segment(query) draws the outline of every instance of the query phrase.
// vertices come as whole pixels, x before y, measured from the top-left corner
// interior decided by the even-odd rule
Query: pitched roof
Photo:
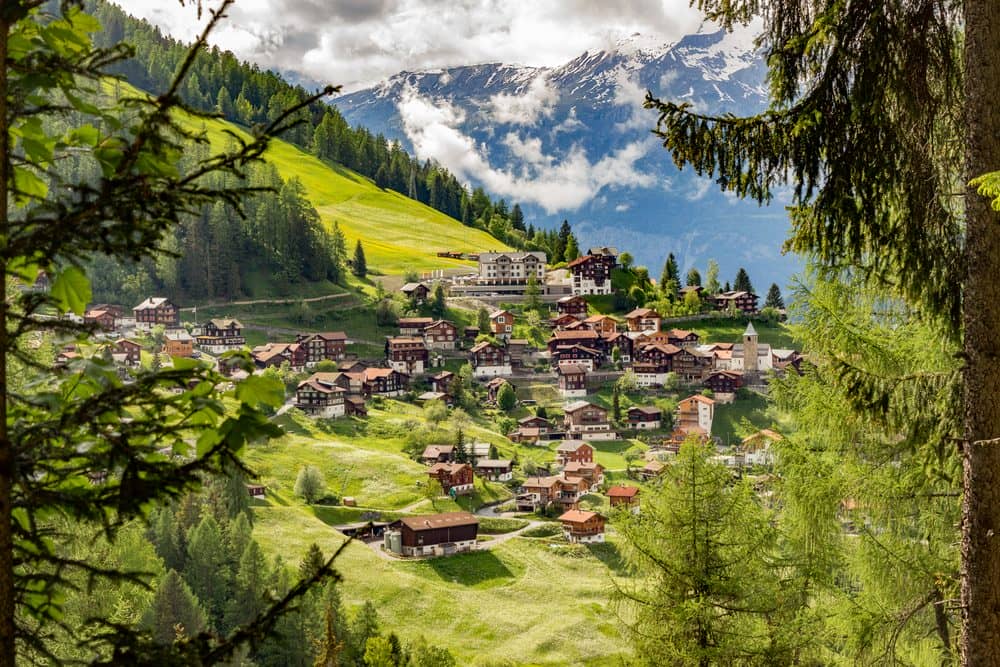
[[[599,516],[596,512],[574,509],[570,509],[559,517],[558,520],[571,523],[584,523]]]
[[[686,338],[695,332],[681,329],[671,329],[667,332],[671,338]]]
[[[558,484],[560,480],[560,476],[547,476],[543,477],[532,477],[526,478],[522,484],[523,487],[539,487],[550,488]]]
[[[564,339],[574,340],[579,339],[599,339],[600,336],[597,332],[590,329],[580,329],[582,330],[560,331],[553,332],[552,338],[557,340]]]
[[[653,309],[645,308],[637,308],[623,316],[627,319],[651,317],[660,317],[659,313]]]
[[[209,320],[216,328],[223,329],[229,328],[231,327],[242,328],[243,326],[238,320],[230,318],[214,318]]]
[[[618,485],[615,485],[608,488],[607,493],[608,497],[624,497],[629,498],[634,497],[638,494],[640,490],[638,487]]]
[[[443,463],[439,462],[431,466],[428,470],[429,473],[435,473],[443,471],[453,474],[467,467],[472,467],[466,463]]]
[[[453,445],[429,445],[424,450],[420,458],[437,458],[441,453],[448,454],[453,452],[455,448]]]
[[[411,317],[407,318],[400,318],[397,320],[397,324],[400,328],[407,327],[407,328],[415,326],[425,326],[433,322],[433,318],[427,317]]]
[[[747,327],[743,335],[746,336],[756,336],[758,335],[753,326],[752,322],[748,322]]]
[[[556,449],[557,452],[576,452],[580,447],[585,445],[589,446],[584,440],[575,440],[571,439],[569,440],[564,440]]]
[[[133,309],[134,310],[154,309],[166,305],[172,305],[166,297],[149,297]]]
[[[558,374],[563,375],[587,375],[587,369],[585,366],[578,364],[568,363],[566,364],[559,364],[557,368]]]
[[[662,411],[658,408],[653,406],[633,406],[627,409],[629,414],[634,411],[639,412],[648,415],[661,415]]]
[[[410,282],[403,285],[399,290],[404,293],[414,291],[420,288],[429,289],[427,285],[419,282]]]
[[[606,412],[606,409],[598,405],[585,401],[576,401],[566,405],[564,408],[564,413],[572,413],[584,408],[591,407],[599,409]]]
[[[425,530],[473,525],[478,525],[480,520],[474,515],[467,512],[449,512],[447,513],[400,518],[400,522],[412,530],[418,531]]]
[[[476,464],[476,468],[497,468],[499,467],[508,468],[512,466],[512,460],[486,459],[480,459]]]
[[[716,402],[714,400],[706,396],[699,394],[695,394],[679,402],[679,404],[684,403],[691,401],[699,402],[712,405]]]
[[[503,348],[489,340],[485,340],[480,342],[473,346],[470,350],[471,353],[477,353],[487,348],[494,348],[500,350],[504,349]]]

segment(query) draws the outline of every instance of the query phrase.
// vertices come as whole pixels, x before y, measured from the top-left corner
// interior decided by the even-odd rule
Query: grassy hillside
[[[472,251],[508,248],[499,241],[483,231],[467,227],[451,217],[391,190],[378,189],[371,180],[337,165],[328,164],[284,141],[275,140],[265,155],[267,160],[276,166],[284,179],[296,177],[304,184],[309,199],[326,224],[337,222],[347,238],[349,250],[353,250],[356,240],[360,239],[364,247],[369,269],[379,273],[400,274],[410,269],[419,271],[472,265],[467,262],[436,257],[436,252],[441,250]],[[224,130],[230,130],[244,137],[249,136],[241,129],[226,121],[191,119],[191,128],[203,129],[215,149],[223,148],[230,139]]]

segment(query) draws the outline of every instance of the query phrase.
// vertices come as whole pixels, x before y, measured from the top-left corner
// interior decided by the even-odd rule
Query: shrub
[[[307,465],[299,470],[294,487],[294,491],[296,495],[302,497],[308,503],[313,503],[326,494],[326,484],[325,479],[321,471],[315,466]]]

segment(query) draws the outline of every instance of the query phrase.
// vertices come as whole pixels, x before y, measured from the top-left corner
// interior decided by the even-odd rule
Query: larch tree
[[[280,405],[281,388],[266,378],[252,376],[235,384],[228,407],[216,387],[229,380],[194,360],[175,360],[170,368],[140,372],[127,386],[99,356],[55,373],[38,340],[62,343],[85,338],[91,330],[61,315],[82,313],[93,292],[85,269],[94,258],[152,262],[167,238],[175,233],[181,219],[221,200],[238,209],[255,190],[242,180],[247,166],[261,158],[270,137],[288,128],[290,117],[322,96],[306,98],[222,151],[208,150],[207,139],[180,123],[185,113],[198,117],[212,116],[184,106],[185,79],[229,2],[208,13],[206,28],[180,63],[167,90],[150,96],[123,94],[102,84],[111,80],[108,69],[133,53],[126,43],[98,49],[91,39],[102,27],[74,1],[10,0],[0,12],[0,179],[0,273],[9,289],[0,304],[0,564],[0,667],[11,667],[29,658],[58,663],[48,642],[56,630],[93,661],[122,664],[208,664],[230,659],[241,644],[264,636],[312,583],[331,574],[331,560],[312,581],[296,583],[275,605],[226,637],[187,633],[183,641],[164,647],[138,629],[100,617],[74,628],[60,622],[64,590],[85,580],[90,587],[141,580],[142,576],[74,557],[60,550],[69,526],[90,532],[93,541],[113,542],[120,528],[199,486],[204,478],[244,467],[239,455],[249,441],[280,434],[261,408]],[[43,271],[51,280],[48,292],[14,287],[32,284]],[[75,160],[87,168],[69,175],[60,167]],[[248,356],[234,355],[232,363],[253,371]],[[197,157],[181,169],[185,151]]]
[[[963,363],[961,392],[963,484],[960,658],[963,665],[997,665],[1000,657],[1000,554],[993,537],[1000,528],[1000,390],[994,378],[1000,352],[1000,214],[971,184],[976,177],[1000,167],[1000,10],[992,0],[935,0],[832,4],[810,0],[699,0],[697,6],[727,27],[763,16],[765,29],[760,42],[768,62],[771,103],[767,112],[748,118],[700,115],[689,106],[647,98],[647,105],[659,111],[658,133],[677,163],[714,176],[721,188],[761,202],[770,200],[775,185],[792,183],[792,229],[786,248],[808,255],[827,276],[859,275],[906,300],[919,316],[942,322],[945,336],[961,342]],[[876,377],[860,377],[855,388],[874,402],[888,390]]]

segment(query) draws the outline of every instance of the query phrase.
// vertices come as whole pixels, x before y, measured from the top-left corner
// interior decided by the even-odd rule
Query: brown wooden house
[[[140,344],[132,340],[126,339],[120,339],[114,343],[113,348],[114,353],[123,355],[123,361],[124,365],[131,367],[139,366],[141,362],[141,354],[142,348]]]
[[[305,365],[312,366],[322,361],[338,361],[345,358],[347,337],[345,332],[339,331],[332,332],[308,333],[301,333],[296,336],[296,342],[302,347]]]
[[[568,363],[560,363],[557,367],[559,392],[564,397],[579,397],[586,396],[587,392],[587,367],[580,364]]]
[[[638,507],[640,490],[638,487],[619,485],[610,486],[607,492],[611,508],[622,506],[627,507]]]
[[[423,374],[429,365],[429,352],[422,338],[410,337],[391,337],[386,340],[385,349],[386,359],[390,367],[399,372],[414,375]]]
[[[510,338],[512,334],[514,325],[514,315],[510,311],[504,310],[498,310],[490,313],[490,328],[493,335],[499,339],[503,339]]]
[[[637,430],[649,430],[661,428],[662,422],[662,411],[658,408],[651,406],[631,406],[627,412],[627,421],[629,428]]]
[[[692,331],[677,329],[671,329],[666,332],[668,335],[668,343],[681,348],[688,348],[697,346],[701,337],[696,333]]]
[[[324,418],[333,418],[345,415],[345,405],[346,391],[335,383],[337,373],[315,373],[307,379],[299,383],[296,389],[295,406],[310,416]]]
[[[93,309],[85,311],[84,318],[84,323],[95,326],[104,331],[114,331],[116,318],[113,312],[103,309]]]
[[[401,336],[418,336],[422,335],[423,331],[426,327],[434,322],[434,318],[424,317],[411,317],[409,318],[399,318],[397,324],[399,328],[399,332]]]
[[[584,401],[578,401],[567,405],[564,409],[564,421],[567,433],[570,437],[584,439],[614,439],[618,436],[611,430],[611,426],[608,420],[608,411],[603,407]]]
[[[463,495],[472,493],[474,489],[474,472],[472,466],[467,463],[435,463],[428,471],[429,477],[438,481],[446,494],[455,495]]]
[[[458,347],[460,337],[457,326],[453,323],[447,320],[437,320],[424,328],[423,334],[427,347],[434,349],[444,349],[453,350]]]
[[[601,543],[605,541],[605,520],[603,516],[594,512],[575,509],[570,509],[559,517],[559,521],[562,523],[564,536],[569,541],[575,543]]]
[[[132,310],[136,321],[136,327],[147,331],[158,325],[168,328],[179,326],[179,308],[164,297],[149,297]]]
[[[561,297],[556,303],[556,312],[561,316],[567,315],[579,320],[586,319],[588,311],[588,305],[585,299],[578,295]]]
[[[424,450],[420,457],[420,461],[426,464],[443,463],[449,463],[454,461],[454,457],[455,445],[428,445]]]
[[[659,331],[662,323],[662,316],[655,310],[648,308],[637,308],[625,315],[625,318],[629,331]]]
[[[243,325],[236,319],[210,319],[202,328],[202,332],[197,338],[198,345],[203,349],[214,354],[219,354],[231,350],[240,349],[247,344],[242,332]]]
[[[757,312],[757,305],[759,298],[756,294],[744,291],[731,291],[718,294],[713,297],[714,307],[718,310],[724,311],[733,308],[747,314],[753,314]]]
[[[709,374],[704,380],[704,385],[709,388],[715,393],[735,393],[742,385],[742,372],[738,371],[718,370]]]
[[[426,285],[417,281],[416,283],[406,283],[400,288],[400,292],[412,302],[419,305],[426,302],[430,293],[430,288]]]
[[[587,443],[581,440],[566,440],[559,445],[556,450],[556,461],[558,465],[563,466],[570,462],[589,463],[593,462],[594,452],[593,447]]]
[[[473,550],[477,541],[479,521],[475,515],[467,512],[452,512],[437,514],[402,518],[396,523],[392,524],[392,528],[398,530],[401,554],[405,556],[438,556]],[[391,530],[385,533],[386,547],[391,546],[395,531]]]

